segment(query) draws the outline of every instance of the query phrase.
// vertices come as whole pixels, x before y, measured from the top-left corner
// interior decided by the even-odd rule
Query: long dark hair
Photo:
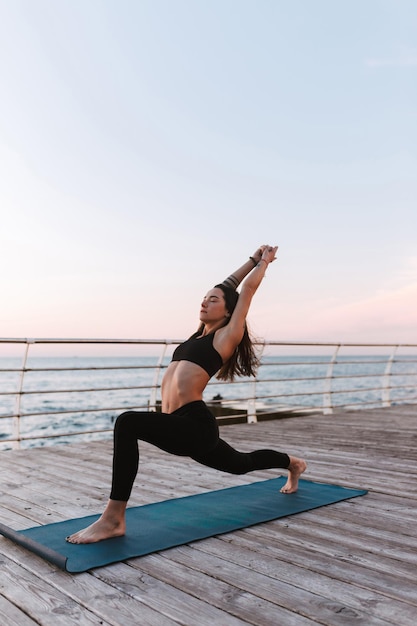
[[[242,339],[233,354],[223,365],[215,377],[220,380],[233,381],[236,376],[256,376],[257,369],[259,365],[259,358],[255,350],[252,338],[250,334],[245,320],[244,333]],[[239,297],[239,293],[223,284],[218,284],[214,287],[221,289],[224,295],[227,310],[231,317],[236,305]],[[199,330],[203,330],[204,324],[202,324]],[[230,320],[229,316],[226,326]]]

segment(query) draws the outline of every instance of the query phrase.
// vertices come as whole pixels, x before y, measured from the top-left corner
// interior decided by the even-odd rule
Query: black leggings
[[[288,468],[290,460],[287,454],[271,450],[259,450],[248,453],[239,452],[220,438],[217,421],[203,401],[194,401],[169,414],[154,412],[139,412],[129,411],[122,414],[116,420],[114,434],[113,478],[110,499],[128,502],[138,469],[139,461],[139,452],[137,440],[146,441],[169,453],[182,456],[188,456],[202,464],[231,474],[244,474],[251,471],[274,468]]]

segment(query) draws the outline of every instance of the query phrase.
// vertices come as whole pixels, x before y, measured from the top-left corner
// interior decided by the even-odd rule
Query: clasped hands
[[[276,259],[276,253],[278,249],[278,246],[271,246],[266,244],[260,246],[251,257],[257,262],[258,262],[262,259],[268,264],[272,262]]]

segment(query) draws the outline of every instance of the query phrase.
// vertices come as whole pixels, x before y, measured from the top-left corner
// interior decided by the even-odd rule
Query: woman
[[[102,515],[95,523],[67,538],[70,543],[91,543],[125,534],[125,512],[137,472],[139,460],[138,440],[146,441],[172,454],[188,456],[202,464],[228,473],[241,474],[261,469],[284,468],[289,471],[288,480],[280,491],[288,494],[297,491],[299,476],[307,469],[304,460],[273,450],[259,450],[248,453],[238,452],[220,438],[217,422],[203,401],[203,393],[211,377],[218,371],[217,377],[224,380],[232,380],[235,375],[254,375],[258,363],[246,325],[246,318],[252,299],[264,276],[267,268],[276,258],[277,247],[263,245],[233,274],[206,294],[201,305],[199,330],[175,350],[162,382],[162,413],[128,411],[119,416],[115,423],[114,436],[113,475],[110,498]],[[239,295],[236,289],[245,278]]]

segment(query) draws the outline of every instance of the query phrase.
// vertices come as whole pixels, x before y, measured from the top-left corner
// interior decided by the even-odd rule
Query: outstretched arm
[[[242,285],[241,293],[239,299],[248,301],[248,307],[253,296],[260,284],[265,274],[268,265],[276,259],[276,253],[278,249],[278,246],[264,246],[259,260],[253,270],[246,279]]]
[[[258,264],[262,257],[263,251],[268,246],[262,245],[253,253],[244,264],[222,282],[225,286],[236,290],[242,281]]]
[[[275,260],[278,246],[262,246],[257,252],[260,257],[256,265],[251,261],[252,267],[246,270],[248,263],[238,270],[236,278],[243,276],[247,276],[242,284],[238,301],[228,324],[221,329],[223,339],[224,353],[232,352],[242,339],[245,327],[245,322],[252,299],[264,276],[268,265]]]

